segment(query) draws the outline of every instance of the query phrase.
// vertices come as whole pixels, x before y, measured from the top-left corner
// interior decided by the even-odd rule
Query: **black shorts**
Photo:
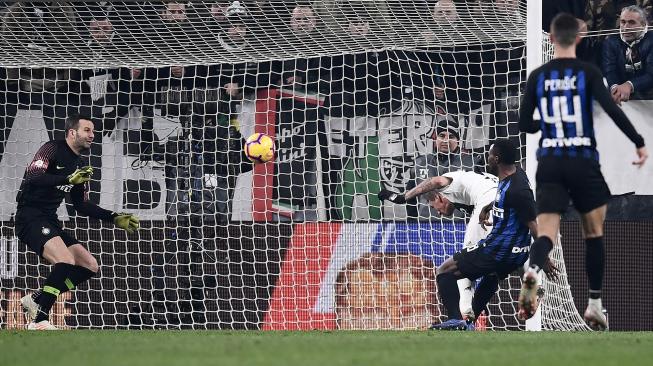
[[[495,273],[500,280],[505,278],[524,264],[508,263],[498,261],[492,256],[483,252],[483,247],[475,246],[476,247],[464,248],[452,256],[456,262],[458,269],[466,279],[474,280]]]
[[[610,191],[601,172],[599,162],[593,159],[581,158],[544,157],[539,159],[536,176],[536,197],[538,213],[563,213],[568,209],[570,200],[580,213],[586,213],[606,204],[611,196]]]
[[[67,247],[80,243],[77,239],[63,231],[62,225],[56,217],[40,214],[36,209],[19,209],[15,217],[15,232],[18,238],[26,244],[26,245],[40,256],[43,256],[43,248],[47,241],[54,237],[60,236]]]

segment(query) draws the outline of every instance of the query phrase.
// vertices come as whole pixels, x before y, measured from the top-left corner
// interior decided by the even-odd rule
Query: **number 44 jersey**
[[[557,58],[536,69],[529,76],[520,111],[520,130],[524,132],[542,132],[537,155],[538,159],[546,156],[587,158],[598,160],[593,119],[593,102],[597,101],[618,126],[637,147],[644,146],[644,142],[623,112],[614,102],[606,86],[601,73],[596,66],[571,58]]]

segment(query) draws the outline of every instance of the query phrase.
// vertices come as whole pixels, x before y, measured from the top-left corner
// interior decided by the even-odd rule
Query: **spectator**
[[[126,68],[100,68],[93,69],[71,70],[71,80],[69,88],[68,109],[69,113],[82,114],[92,118],[95,126],[96,133],[90,152],[90,165],[96,167],[102,167],[102,148],[103,138],[112,132],[120,118],[125,117],[128,113],[130,101],[129,94],[129,84],[131,77],[131,71]],[[94,54],[96,59],[101,60],[103,54],[111,54],[121,49],[125,46],[118,43],[110,16],[112,9],[93,9],[88,20],[89,34],[89,40],[87,44]],[[97,170],[90,183],[91,201],[99,203],[101,175],[101,168]]]
[[[299,50],[300,54],[303,50],[311,47],[311,43],[317,35],[318,19],[315,12],[312,7],[308,5],[301,4],[289,9],[289,33],[286,37],[282,47],[288,49],[293,48]],[[281,85],[290,86],[303,90],[314,92],[319,91],[319,82],[324,73],[321,69],[322,66],[320,57],[308,58],[298,58],[283,61],[282,80]]]
[[[224,32],[218,35],[218,41],[223,48],[228,51],[239,51],[243,49],[246,44],[248,33],[248,22],[250,18],[246,8],[242,5],[240,1],[233,1],[226,11],[226,19],[227,23]]]
[[[653,1],[649,0],[586,0],[586,13],[584,18],[587,23],[589,31],[605,31],[612,30],[619,27],[619,16],[623,8],[633,5],[636,5],[643,9],[650,15],[653,10]]]
[[[473,170],[474,166],[472,155],[460,151],[460,140],[458,124],[452,121],[443,120],[438,123],[434,136],[434,152],[418,156],[415,160],[415,166],[412,179],[406,188],[408,191],[423,181],[431,177],[440,176],[450,171],[463,170]],[[437,211],[431,207],[425,197],[418,197],[416,200],[407,204],[407,214],[409,218],[428,221],[433,217],[438,217]]]
[[[441,21],[449,23],[454,24],[458,22],[459,18],[458,12],[453,0],[440,0],[433,5],[432,12],[433,19],[437,21]]]
[[[290,23],[292,31],[296,34],[301,35],[310,35],[316,30],[317,22],[317,17],[315,13],[311,7],[307,5],[298,5],[292,10]]]
[[[641,99],[647,99],[653,97],[653,38],[647,28],[647,14],[641,7],[634,5],[623,9],[620,16],[620,34],[609,36],[605,42],[603,52],[603,71],[607,80],[614,101],[618,104],[634,98]]]
[[[188,20],[186,5],[185,3],[176,1],[170,1],[166,2],[164,10],[162,12],[161,17],[164,21],[171,22],[184,22]]]

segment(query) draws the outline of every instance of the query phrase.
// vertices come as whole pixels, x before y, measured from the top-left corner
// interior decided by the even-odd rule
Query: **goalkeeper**
[[[19,239],[26,243],[28,247],[53,265],[52,270],[46,279],[41,290],[23,297],[21,301],[29,319],[28,330],[51,330],[58,329],[49,322],[49,313],[58,296],[94,276],[98,270],[98,263],[88,250],[72,236],[65,232],[57,219],[56,211],[68,192],[76,211],[83,215],[107,221],[113,221],[115,225],[131,233],[139,227],[138,219],[130,214],[112,212],[101,208],[87,200],[87,184],[93,173],[93,168],[89,166],[80,167],[80,154],[89,149],[94,139],[94,124],[88,117],[72,116],[65,121],[65,140],[53,140],[42,145],[26,169],[17,198],[17,210],[15,218],[15,231]]]

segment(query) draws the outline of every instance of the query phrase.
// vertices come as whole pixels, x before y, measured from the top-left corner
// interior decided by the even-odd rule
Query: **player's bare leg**
[[[538,228],[538,239],[531,245],[530,260],[530,267],[524,274],[522,281],[522,287],[520,293],[518,302],[519,308],[519,318],[524,320],[532,317],[536,312],[538,305],[538,272],[544,268],[544,264],[553,245],[552,238],[556,238],[558,234],[560,223],[560,215],[556,213],[544,213],[537,216]]]
[[[74,266],[74,255],[69,251],[61,237],[57,236],[48,240],[44,246],[43,252],[43,256],[49,263],[53,264],[53,268],[46,280],[38,298],[38,309],[34,318],[28,325],[27,330],[53,330],[58,329],[49,323],[49,312],[57,297],[66,285],[66,280],[70,271]]]
[[[586,271],[589,283],[589,293],[588,306],[584,313],[584,318],[589,327],[595,330],[606,330],[608,327],[607,319],[603,311],[603,307],[601,297],[602,284],[604,272],[604,263],[605,259],[603,239],[603,229],[607,208],[606,204],[580,216],[581,218],[586,245]]]
[[[75,265],[73,269],[65,281],[66,287],[60,291],[60,294],[72,289],[77,285],[87,280],[95,275],[99,269],[97,261],[87,249],[80,244],[75,244],[66,249],[72,254]],[[39,308],[38,305],[39,298],[42,294],[42,290],[39,290],[31,294],[26,295],[21,298],[21,303],[24,309],[29,322],[32,322],[36,317]]]

